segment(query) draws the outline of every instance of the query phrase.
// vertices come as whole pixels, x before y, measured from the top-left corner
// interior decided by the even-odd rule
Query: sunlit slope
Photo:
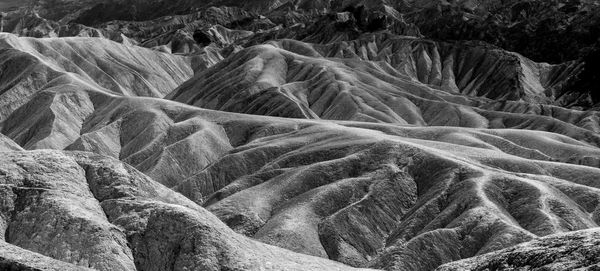
[[[226,269],[321,270],[349,270],[349,266],[391,270],[432,270],[452,261],[466,260],[440,268],[485,266],[487,260],[506,259],[506,249],[525,242],[544,247],[550,235],[573,232],[573,236],[583,235],[600,224],[600,144],[598,111],[577,111],[549,105],[558,91],[581,67],[575,63],[556,65],[535,63],[515,53],[476,43],[445,43],[382,33],[362,35],[358,40],[318,44],[287,40],[272,41],[236,51],[193,74],[194,59],[93,38],[34,39],[0,35],[2,60],[0,125],[4,136],[0,138],[0,192],[8,194],[0,221],[5,243],[0,245],[11,264],[30,264],[13,256],[20,251],[49,265],[55,260],[103,270]],[[569,238],[560,242],[562,249],[577,243]],[[537,254],[517,246],[514,253]]]
[[[0,39],[0,65],[2,72],[0,76],[0,120],[3,134],[7,135],[26,148],[64,148],[79,136],[79,129],[84,119],[94,111],[94,99],[90,97],[101,92],[110,95],[162,97],[192,76],[191,60],[185,57],[162,53],[139,47],[125,45],[99,38],[52,38],[44,39],[22,38],[9,34],[1,34]],[[52,140],[42,141],[42,138],[56,137]]]
[[[374,40],[324,45],[314,45],[291,40],[278,41],[247,48],[198,74],[171,93],[166,98],[203,108],[251,114],[314,119],[342,120],[424,126],[449,126],[483,128],[510,128],[549,131],[566,135],[598,145],[598,111],[576,111],[545,104],[544,100],[551,99],[553,90],[561,86],[578,69],[576,64],[553,65],[534,63],[518,55],[488,47],[464,44],[437,44],[429,41],[393,36],[383,40],[373,35]]]
[[[404,127],[393,125],[356,122],[331,122],[244,115],[197,109],[177,103],[145,98],[116,98],[107,99],[84,123],[81,137],[67,149],[91,151],[118,157],[211,211],[235,231],[264,242],[302,253],[332,259],[356,266],[368,266],[390,270],[429,270],[441,264],[493,251],[551,234],[597,227],[599,222],[600,172],[598,168],[564,163],[582,161],[591,165],[598,162],[600,151],[596,146],[559,134],[536,131],[476,129],[444,127]],[[427,248],[433,243],[441,249],[433,251]]]
[[[161,53],[144,48],[124,45],[104,39],[94,38],[49,38],[45,39],[25,38],[5,33],[0,35],[0,53],[2,57],[0,62],[2,73],[0,80],[0,120],[5,120],[10,113],[31,99],[32,95],[42,90],[65,84],[81,84],[80,88],[96,89],[129,96],[140,96],[163,97],[181,83],[191,77],[193,73],[189,59],[184,57]]]
[[[353,270],[353,268],[325,259],[304,255],[261,243],[235,233],[212,214],[184,197],[155,182],[130,166],[113,159],[89,153],[46,151],[32,151],[2,152],[0,167],[2,185],[0,191],[6,197],[2,202],[0,253],[0,267],[10,270],[84,270],[88,267],[98,270],[165,270],[171,268],[202,270],[242,269],[301,270]]]

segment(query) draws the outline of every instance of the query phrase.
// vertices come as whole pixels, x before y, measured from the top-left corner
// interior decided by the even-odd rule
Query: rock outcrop
[[[465,260],[445,265],[435,269],[441,271],[462,270],[505,270],[509,269],[528,270],[595,270],[600,268],[600,236],[597,229],[594,229],[550,236],[506,249]]]
[[[131,167],[116,160],[88,153],[48,151],[2,153],[0,167],[3,197],[1,222],[4,240],[0,265],[21,270],[50,270],[60,268],[64,270],[76,270],[70,263],[99,270],[176,270],[180,269],[211,270],[235,269],[272,270],[351,270],[351,268],[335,262],[295,253],[260,243],[234,233],[213,215],[184,197],[155,182]],[[53,260],[38,254],[50,256]]]

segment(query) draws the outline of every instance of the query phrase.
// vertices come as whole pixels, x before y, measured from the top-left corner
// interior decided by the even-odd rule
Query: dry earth
[[[159,10],[138,21],[104,21],[79,33],[97,33],[97,37],[49,37],[54,28],[40,28],[43,38],[25,37],[21,24],[16,34],[0,33],[0,253],[0,270],[291,270],[563,270],[600,268],[600,115],[598,111],[559,107],[555,103],[584,68],[579,61],[551,64],[534,62],[522,55],[477,41],[432,41],[411,30],[392,7],[367,2],[376,7],[368,18],[355,11],[336,13],[295,13],[287,1],[249,1],[240,7],[216,8],[164,18]],[[383,13],[389,30],[367,31]],[[299,2],[295,4],[316,10],[325,2]],[[50,27],[71,13],[43,21]],[[319,18],[332,24],[309,24],[306,18]],[[291,25],[274,25],[274,18],[290,20]],[[172,8],[188,7],[185,1],[178,1]],[[271,11],[269,19],[256,13],[265,10]]]

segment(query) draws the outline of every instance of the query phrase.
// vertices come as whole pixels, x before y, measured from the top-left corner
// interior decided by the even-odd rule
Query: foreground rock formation
[[[116,160],[88,153],[45,151],[3,153],[0,169],[2,173],[2,217],[3,241],[18,247],[2,244],[3,259],[0,265],[18,270],[25,268],[63,268],[75,270],[74,266],[60,263],[32,252],[21,254],[17,251],[25,249],[49,256],[55,259],[99,270],[156,270],[179,269],[206,270],[240,269],[299,270],[349,270],[350,268],[335,262],[290,252],[254,241],[233,232],[209,212],[182,196],[155,182],[131,167]]]
[[[599,245],[600,238],[598,229],[551,236],[540,240],[527,243],[507,249],[458,262],[445,265],[437,269],[441,271],[446,270],[473,270],[506,269],[533,270],[594,270],[600,268],[600,256]]]

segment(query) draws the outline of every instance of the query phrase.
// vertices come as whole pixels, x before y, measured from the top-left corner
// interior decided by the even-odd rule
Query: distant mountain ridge
[[[70,36],[75,35],[102,36],[118,41],[132,40],[149,47],[159,47],[165,44],[170,52],[189,53],[202,51],[196,47],[195,35],[207,36],[206,29],[217,23],[234,30],[249,30],[257,32],[255,36],[262,39],[285,38],[295,38],[300,35],[335,36],[326,29],[309,26],[314,21],[324,22],[321,18],[327,14],[350,12],[355,23],[346,22],[351,35],[345,39],[354,39],[361,33],[386,29],[401,35],[423,36],[441,41],[468,40],[482,40],[541,62],[560,63],[575,60],[585,63],[582,69],[587,71],[565,83],[565,91],[556,94],[557,105],[573,107],[580,109],[593,108],[600,102],[599,79],[594,74],[594,60],[600,53],[598,38],[600,31],[600,4],[586,0],[520,1],[386,1],[381,0],[359,1],[325,0],[313,1],[205,1],[178,0],[174,1],[131,1],[109,0],[103,1],[39,0],[33,2],[35,15],[11,14],[6,18],[5,31],[32,36]],[[232,44],[244,45],[234,41],[224,46]],[[295,26],[290,26],[300,23],[307,27]],[[228,11],[220,6],[231,6]],[[283,28],[277,29],[278,24],[283,24]]]

